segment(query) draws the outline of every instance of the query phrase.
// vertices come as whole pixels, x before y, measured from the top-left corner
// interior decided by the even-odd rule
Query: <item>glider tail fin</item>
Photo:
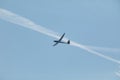
[[[70,40],[69,39],[67,43],[70,44]]]

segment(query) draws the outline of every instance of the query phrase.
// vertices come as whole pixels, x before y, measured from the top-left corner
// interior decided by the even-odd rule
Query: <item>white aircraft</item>
[[[69,44],[70,44],[70,40],[66,41],[68,42],[63,42],[62,40],[65,34],[65,32],[60,38],[59,40],[54,40],[55,44],[52,46],[56,46],[58,43]]]

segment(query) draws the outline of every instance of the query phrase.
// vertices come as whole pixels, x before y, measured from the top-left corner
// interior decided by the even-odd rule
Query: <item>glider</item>
[[[65,34],[65,32],[60,38],[59,40],[54,40],[55,44],[52,46],[56,46],[58,43],[69,44],[70,44],[70,40],[66,41],[68,42],[63,42],[62,40]]]

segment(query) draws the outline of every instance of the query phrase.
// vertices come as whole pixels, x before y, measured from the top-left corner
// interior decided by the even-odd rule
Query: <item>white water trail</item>
[[[119,78],[120,76],[120,72],[115,72],[115,73]]]
[[[33,22],[30,20],[20,16],[7,10],[0,8],[0,18],[4,20],[18,25],[22,26],[26,28],[28,28],[41,33],[51,37],[59,39],[60,37],[57,33],[52,31],[52,30],[47,29],[39,25],[37,25]],[[104,55],[89,48],[81,44],[79,44],[73,41],[71,41],[70,45],[77,47],[78,47],[87,51],[98,56],[102,57],[103,58],[114,62],[120,64],[120,61],[110,57]],[[67,41],[68,39],[67,38],[63,38],[63,41]]]
[[[9,11],[4,9],[0,8],[0,18],[6,21],[19,25],[23,27],[31,29],[36,31],[47,35],[58,39],[59,38],[58,34],[54,32],[51,30],[49,30],[41,26],[36,24],[30,20],[20,16]]]
[[[102,47],[93,46],[87,45],[83,45],[91,49],[103,51],[110,52],[115,52],[119,53],[120,52],[120,48],[114,48]]]
[[[119,77],[120,77],[120,70],[118,71],[114,73]],[[120,67],[119,65],[119,70],[120,68]]]
[[[103,54],[93,50],[81,44],[71,41],[71,44],[70,45],[77,47],[78,47],[87,51],[93,54],[103,58],[111,61],[116,63],[120,64],[120,61],[108,56],[103,55]]]

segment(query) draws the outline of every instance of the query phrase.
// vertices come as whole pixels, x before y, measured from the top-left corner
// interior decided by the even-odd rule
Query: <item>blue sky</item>
[[[92,54],[79,48],[61,44],[55,47],[52,46],[54,38],[49,37],[29,29],[1,20],[0,21],[0,58],[0,80],[34,80],[32,79],[40,80],[111,80],[116,79],[114,80],[119,80],[119,77],[115,75],[115,72],[118,71],[118,64],[112,62]],[[81,44],[105,47],[115,47],[120,48],[120,37],[119,39],[120,29],[120,2],[117,0],[18,0],[20,1],[12,0],[0,0],[0,7],[8,10],[25,17],[35,22],[35,23],[62,34],[65,32],[66,34],[65,36]],[[118,53],[99,51],[106,55],[111,56],[119,60],[120,53]]]

